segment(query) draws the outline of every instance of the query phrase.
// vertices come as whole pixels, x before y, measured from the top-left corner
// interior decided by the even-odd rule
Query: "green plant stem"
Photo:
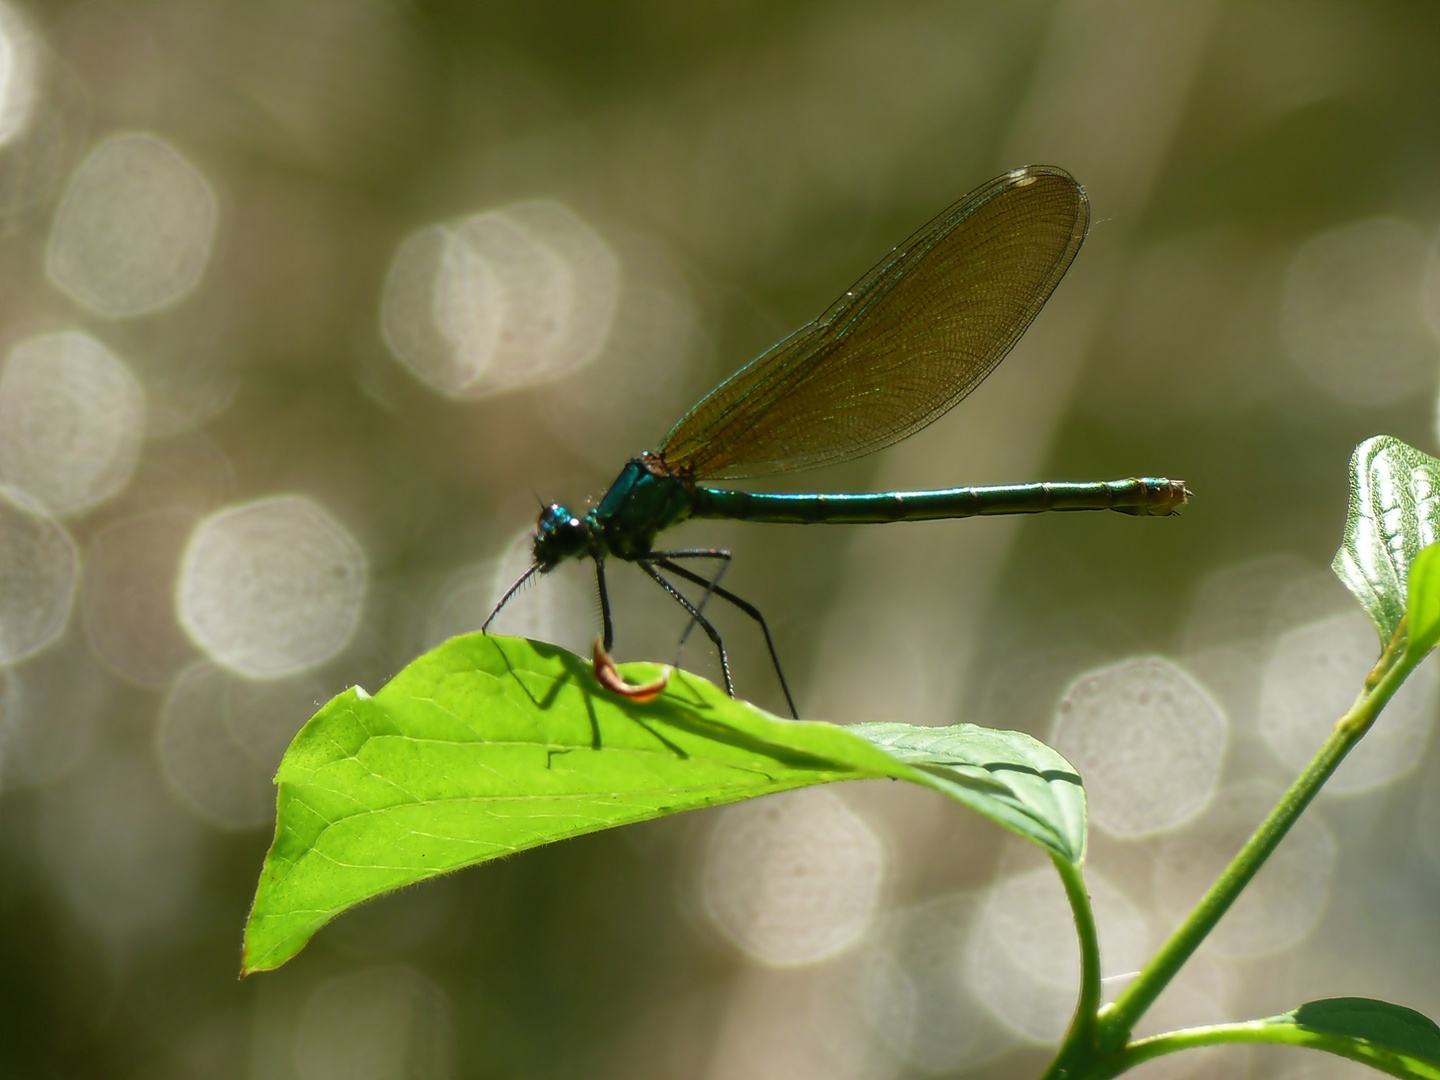
[[[1098,933],[1081,866],[1056,857],[1052,857],[1065,889],[1075,923],[1081,956],[1081,987],[1073,1020],[1064,1045],[1047,1075],[1065,1076],[1065,1063],[1073,1056],[1087,1058],[1093,1056],[1096,1045],[1096,1021],[1102,990]]]
[[[1101,1055],[1117,1053],[1125,1044],[1136,1023],[1242,892],[1334,771],[1368,730],[1383,707],[1422,657],[1403,652],[1392,640],[1357,701],[1338,722],[1322,747],[1215,883],[1138,976],[1098,1018],[1097,1042]],[[1403,625],[1395,634],[1403,634]]]
[[[1402,1077],[1414,1077],[1415,1071],[1408,1069],[1392,1053],[1371,1047],[1363,1041],[1333,1033],[1318,1031],[1276,1018],[1185,1029],[1136,1041],[1108,1060],[1103,1071],[1089,1073],[1092,1080],[1105,1080],[1155,1058],[1179,1051],[1226,1044],[1265,1044],[1294,1046],[1320,1050],[1361,1062],[1379,1070]]]

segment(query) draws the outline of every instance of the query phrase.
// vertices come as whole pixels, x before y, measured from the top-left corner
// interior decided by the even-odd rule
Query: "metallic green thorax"
[[[623,559],[646,555],[651,550],[655,535],[692,515],[691,496],[684,481],[641,457],[627,463],[598,506],[586,514],[586,519],[607,553]]]

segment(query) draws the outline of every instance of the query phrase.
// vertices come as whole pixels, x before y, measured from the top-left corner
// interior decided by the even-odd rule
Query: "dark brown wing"
[[[1063,169],[1032,165],[1000,176],[962,198],[899,246],[823,314],[731,376],[696,405],[671,430],[660,449],[671,468],[690,468],[696,478],[745,477],[816,467],[855,458],[897,442],[937,419],[975,388],[1017,342],[1064,275],[1083,241],[1088,224],[1088,202],[1081,186]]]

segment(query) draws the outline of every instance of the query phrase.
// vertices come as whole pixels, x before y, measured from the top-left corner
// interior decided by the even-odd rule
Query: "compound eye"
[[[541,511],[538,522],[538,529],[543,532],[556,532],[575,520],[568,510],[558,504],[552,504]]]

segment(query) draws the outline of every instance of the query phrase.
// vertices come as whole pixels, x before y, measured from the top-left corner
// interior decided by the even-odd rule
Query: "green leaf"
[[[1433,544],[1421,551],[1411,565],[1408,580],[1407,623],[1407,652],[1414,656],[1424,656],[1440,641],[1440,544]]]
[[[1375,623],[1383,645],[1389,642],[1406,610],[1407,583],[1410,567],[1421,551],[1440,538],[1440,461],[1390,436],[1376,436],[1360,444],[1352,454],[1349,509],[1342,544],[1332,564],[1333,571],[1354,594]]]
[[[898,723],[849,729],[821,723],[781,720],[726,695],[703,679],[678,671],[660,698],[643,705],[602,691],[587,662],[556,647],[511,638],[474,634],[453,639],[414,661],[372,697],[356,687],[323,706],[298,734],[280,765],[277,827],[245,931],[244,972],[275,968],[295,954],[328,920],[357,903],[429,877],[557,840],[671,813],[824,782],[882,776],[936,787],[1069,862],[1078,862],[1084,851],[1084,802],[1078,776],[1064,760],[1026,735],[975,728],[912,729]],[[646,682],[658,673],[652,665],[625,665],[629,679]]]
[[[1362,998],[1333,998],[1309,1002],[1288,1013],[1264,1022],[1268,1025],[1288,1025],[1307,1035],[1316,1036],[1303,1044],[1361,1061],[1392,1075],[1425,1080],[1440,1080],[1440,1027],[1418,1011],[1378,1000]]]
[[[1084,857],[1086,831],[1086,804],[1080,775],[1056,750],[1024,734],[961,724],[939,729],[884,722],[855,724],[846,728],[924,774],[923,781],[1077,865]]]

